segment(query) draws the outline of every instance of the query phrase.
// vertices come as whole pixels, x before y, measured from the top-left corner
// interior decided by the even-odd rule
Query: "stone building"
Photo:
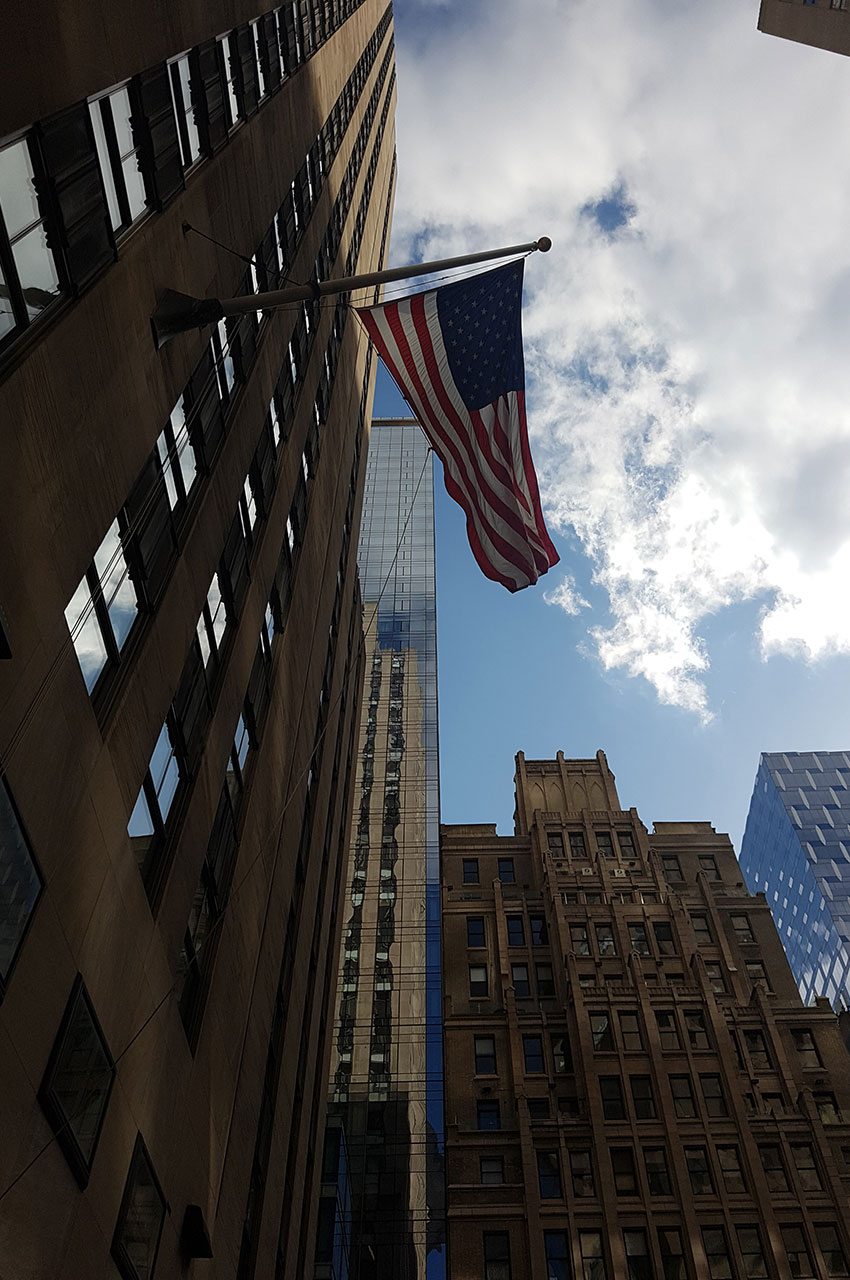
[[[847,0],[761,0],[758,23],[758,29],[763,32],[808,45],[846,55],[850,54],[850,7]]]
[[[442,827],[448,1270],[453,1280],[690,1280],[848,1276],[847,1204],[850,1187],[850,1071],[836,1019],[825,999],[803,1006],[764,898],[748,894],[730,842],[705,822],[657,823],[649,833],[633,809],[623,810],[604,753],[591,760],[517,760],[515,835],[498,837],[494,825],[455,825]]]

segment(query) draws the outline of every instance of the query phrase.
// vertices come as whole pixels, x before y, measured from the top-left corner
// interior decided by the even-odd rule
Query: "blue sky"
[[[479,574],[466,543],[463,518],[438,485],[437,543],[443,821],[494,821],[511,830],[513,753],[587,755],[605,749],[625,806],[636,805],[644,821],[703,818],[740,840],[760,750],[846,749],[850,706],[850,503],[850,416],[846,404],[846,343],[850,313],[850,246],[845,235],[850,173],[842,158],[850,109],[848,60],[760,35],[755,3],[672,4],[670,0],[502,0],[497,7],[440,0],[399,0],[396,7],[399,181],[392,244],[393,262],[435,257],[551,235],[553,252],[527,262],[524,318],[531,436],[547,518],[563,562],[535,587],[514,597]],[[405,411],[390,384],[380,381],[376,413]]]

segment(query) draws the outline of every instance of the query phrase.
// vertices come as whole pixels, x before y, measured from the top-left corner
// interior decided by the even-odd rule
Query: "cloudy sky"
[[[444,502],[437,508],[444,821],[510,821],[513,752],[583,754],[606,748],[626,805],[636,804],[645,819],[707,817],[739,839],[760,751],[850,746],[850,411],[846,397],[850,318],[850,60],[757,33],[755,0],[396,0],[399,180],[392,253],[397,262],[550,236],[554,249],[527,261],[524,320],[530,424],[543,501],[563,562],[521,599],[475,577],[459,520]]]

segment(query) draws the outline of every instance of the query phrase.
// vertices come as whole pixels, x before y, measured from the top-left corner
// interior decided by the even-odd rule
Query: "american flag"
[[[527,435],[521,321],[523,260],[440,288],[358,311],[375,346],[443,464],[447,491],[465,511],[469,543],[483,573],[513,592],[533,584],[560,559],[546,531]]]

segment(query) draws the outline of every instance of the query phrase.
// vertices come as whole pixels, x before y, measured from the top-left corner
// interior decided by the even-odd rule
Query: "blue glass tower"
[[[809,1003],[817,996],[826,996],[837,1011],[850,1007],[850,752],[810,752],[806,753],[763,753],[760,762],[741,848],[740,863],[750,890],[765,894],[803,999]]]

